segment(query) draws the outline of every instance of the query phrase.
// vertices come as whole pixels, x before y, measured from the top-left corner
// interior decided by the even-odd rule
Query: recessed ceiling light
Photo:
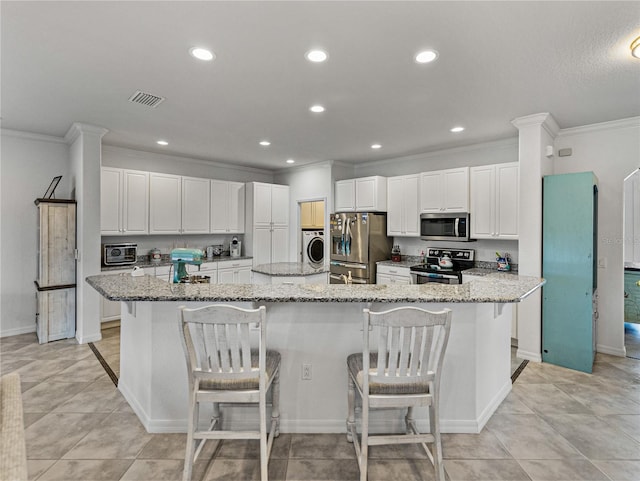
[[[266,140],[263,140],[258,143],[262,146],[267,146],[271,145],[271,142]]]
[[[215,56],[210,50],[203,48],[198,47],[194,47],[189,50],[189,51],[192,56],[200,60],[207,61],[214,60]]]
[[[634,40],[630,46],[632,56],[637,57],[635,58],[640,58],[640,37],[639,37]]]
[[[310,107],[310,111],[316,113],[320,113],[325,111],[325,109],[323,106],[319,105],[312,105],[314,106]]]
[[[382,147],[381,144],[379,144],[375,143],[377,144],[372,144],[371,147],[373,149],[380,149]]]
[[[295,163],[295,160],[293,159],[288,159],[287,158],[286,163],[291,164]]]
[[[309,61],[317,63],[322,62],[324,62],[328,57],[327,53],[321,50],[311,50],[307,52],[306,52],[305,56]]]
[[[461,126],[457,126],[450,129],[450,131],[454,133],[458,133],[464,131],[465,129],[465,128]]]
[[[169,143],[167,141],[163,140],[159,140],[158,139],[157,144],[163,146],[167,146]]]
[[[415,57],[415,61],[418,63],[428,63],[433,61],[438,57],[438,53],[434,50],[424,50],[426,51],[419,52]]]

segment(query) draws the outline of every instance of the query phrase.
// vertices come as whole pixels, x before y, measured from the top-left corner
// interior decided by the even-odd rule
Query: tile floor
[[[448,480],[527,480],[542,481],[597,480],[640,481],[640,361],[598,354],[592,376],[547,364],[529,363],[515,382],[513,390],[480,434],[447,434],[443,436],[446,474]],[[1,372],[18,371],[22,377],[28,463],[30,479],[41,481],[139,480],[144,481],[180,480],[186,436],[179,434],[147,434],[88,346],[69,340],[38,345],[33,333],[0,339]],[[275,441],[270,466],[270,480],[339,481],[358,480],[358,470],[352,447],[342,434],[300,435],[283,434]],[[195,467],[194,481],[245,481],[259,479],[257,443],[242,441],[226,441],[218,444],[211,441]],[[431,466],[419,450],[405,447],[385,446],[372,449],[369,480],[430,480],[434,478]],[[115,343],[108,332],[100,345],[106,358],[116,355]]]

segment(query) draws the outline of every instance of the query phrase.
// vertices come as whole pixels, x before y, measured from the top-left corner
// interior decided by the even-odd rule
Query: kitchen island
[[[119,389],[149,432],[185,432],[188,412],[186,363],[178,335],[178,306],[198,307],[217,302],[225,302],[244,307],[267,305],[267,346],[281,351],[281,432],[346,432],[347,398],[346,355],[362,350],[362,309],[382,310],[403,305],[414,305],[434,310],[450,307],[453,311],[451,334],[444,362],[441,390],[441,428],[443,432],[478,433],[511,389],[510,372],[510,338],[511,304],[520,301],[544,283],[540,278],[495,274],[460,285],[427,284],[417,285],[338,285],[316,284],[285,285],[169,284],[150,276],[134,277],[129,275],[88,277],[87,282],[106,298],[122,302],[120,378]],[[257,411],[233,405],[223,410],[224,420],[242,426],[255,425]],[[404,425],[402,412],[376,417],[374,412],[371,419],[372,430],[402,430]],[[302,364],[311,365],[311,380],[302,380]],[[425,427],[426,416],[418,410],[419,426]]]
[[[329,268],[325,266],[315,267],[308,263],[298,262],[279,262],[259,265],[252,268],[253,278],[253,283],[258,284],[301,284],[305,283],[310,284],[327,284]]]

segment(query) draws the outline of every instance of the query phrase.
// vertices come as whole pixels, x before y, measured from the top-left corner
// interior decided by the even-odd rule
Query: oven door
[[[424,272],[412,271],[411,274],[413,284],[437,283],[448,284],[460,284],[460,279],[458,275],[454,274],[450,274],[430,273]]]

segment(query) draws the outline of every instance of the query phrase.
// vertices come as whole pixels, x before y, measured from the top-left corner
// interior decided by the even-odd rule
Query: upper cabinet
[[[187,177],[181,177],[182,182],[181,225],[181,232],[184,234],[205,234],[210,232],[210,179]]]
[[[244,243],[245,254],[253,257],[253,265],[268,263],[284,262],[289,260],[289,187],[284,185],[269,184],[256,182],[246,184],[246,225]]]
[[[452,212],[469,212],[469,167],[463,167],[461,168],[449,169],[422,173],[420,183],[420,212],[425,213]]]
[[[518,239],[519,179],[519,166],[518,162],[472,167],[470,171],[470,189],[471,201],[470,205],[471,223],[470,236],[475,239]]]
[[[149,187],[149,173],[140,171],[106,167],[102,167],[101,172],[101,235],[136,235],[148,233],[148,213],[149,201],[148,197]]]
[[[209,179],[183,177],[169,174],[151,173],[149,193],[150,205],[149,234],[182,234],[209,233],[209,203],[210,188]]]
[[[210,233],[244,233],[245,211],[245,183],[215,180],[211,180],[210,229]]]
[[[300,204],[301,226],[302,229],[324,229],[324,201],[314,201],[312,202],[303,202]]]
[[[342,212],[355,211],[360,212],[386,212],[387,206],[387,182],[385,177],[377,176],[337,181],[335,184],[335,212]]]
[[[181,177],[175,175],[156,173],[150,173],[150,207],[149,234],[180,234],[182,227],[182,184]]]
[[[387,236],[420,237],[419,212],[419,198],[420,178],[419,174],[405,176],[391,177],[387,180],[388,191],[387,214]]]

